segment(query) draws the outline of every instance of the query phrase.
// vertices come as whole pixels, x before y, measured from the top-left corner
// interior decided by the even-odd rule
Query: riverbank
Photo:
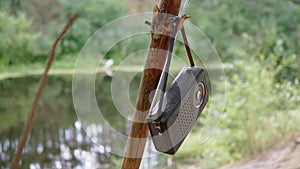
[[[300,167],[299,159],[300,155],[300,135],[296,135],[298,136],[293,136],[288,139],[258,155],[255,156],[248,159],[233,163],[225,166],[219,169],[276,169],[299,169]]]

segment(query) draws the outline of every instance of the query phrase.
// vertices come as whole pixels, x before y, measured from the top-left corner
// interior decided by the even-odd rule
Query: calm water
[[[93,168],[120,168],[122,158],[114,154],[110,153],[112,149],[117,149],[123,152],[125,146],[114,132],[109,132],[106,125],[89,123],[86,127],[88,134],[96,133],[97,138],[101,140],[100,144],[93,141],[82,128],[81,124],[78,120],[73,107],[72,96],[72,78],[67,76],[63,77],[52,76],[48,81],[47,87],[43,95],[35,120],[31,135],[25,148],[22,157],[21,168],[39,169],[40,168],[73,168],[77,169],[86,168],[92,169]],[[39,80],[38,77],[27,77],[25,78],[11,79],[0,81],[0,159],[0,169],[9,168],[13,156],[18,144],[19,137],[21,133],[27,114],[30,110],[32,100]],[[114,129],[124,134],[128,133],[129,124],[125,118],[119,114],[112,102],[110,91],[110,83],[111,79],[107,77],[96,78],[96,86],[97,102],[102,103],[101,110],[104,116]],[[142,164],[142,168],[164,168],[167,164],[167,158],[162,155],[155,155],[155,151],[153,147],[149,142],[144,154],[152,154],[151,158],[145,158]],[[138,77],[131,85],[130,97],[134,104],[136,98],[138,83]]]

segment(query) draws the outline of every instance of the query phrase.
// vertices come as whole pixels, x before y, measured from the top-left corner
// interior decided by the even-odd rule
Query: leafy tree
[[[226,94],[227,96],[227,103],[224,118],[221,123],[222,130],[226,131],[225,138],[222,142],[222,144],[233,158],[237,159],[249,155],[253,155],[262,151],[282,138],[292,133],[300,131],[299,125],[300,117],[296,111],[299,107],[300,100],[299,79],[292,82],[288,80],[278,82],[276,78],[284,67],[292,63],[295,57],[291,56],[281,58],[282,62],[280,66],[275,66],[280,55],[273,53],[267,58],[261,53],[257,53],[257,46],[251,41],[251,37],[244,35],[247,47],[237,49],[236,54],[240,57],[233,62],[235,69],[229,72]]]
[[[37,49],[35,46],[40,35],[39,33],[31,33],[30,29],[31,29],[32,20],[28,19],[25,14],[20,14],[16,16],[12,16],[4,11],[0,11],[0,35],[1,39],[0,44],[0,64],[3,66],[18,64],[22,64],[29,63],[35,60],[37,56]]]
[[[236,50],[244,47],[242,43],[244,35],[249,35],[256,47],[256,53],[248,57],[258,57],[263,54],[265,61],[274,54],[278,55],[274,68],[279,65],[284,64],[286,58],[295,57],[300,54],[299,52],[298,46],[300,46],[299,36],[300,26],[300,6],[295,4],[293,1],[279,0],[255,0],[251,1],[237,0],[229,0],[225,1],[217,0],[212,1],[206,0],[202,0],[198,1],[193,1],[195,5],[191,6],[190,13],[192,17],[191,21],[199,27],[210,39],[214,43],[221,58],[225,62],[233,62],[240,59],[240,56],[236,54]],[[297,78],[300,78],[296,62],[300,63],[300,58],[299,57],[295,59],[293,64],[288,64],[281,68],[280,72],[277,72],[277,80],[283,80],[287,79],[293,81]]]
[[[88,0],[84,1],[72,0],[59,0],[64,9],[61,13],[61,17],[64,21],[68,13],[79,13],[80,17],[74,24],[70,32],[64,39],[62,42],[62,53],[71,53],[78,52],[82,48],[84,44],[90,36],[103,26],[111,21],[120,17],[126,13],[126,7],[123,1],[113,0],[108,1],[106,0]]]

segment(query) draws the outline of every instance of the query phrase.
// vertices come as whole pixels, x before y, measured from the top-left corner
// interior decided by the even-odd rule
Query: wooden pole
[[[151,92],[156,89],[166,59],[167,53],[170,43],[171,37],[166,35],[168,33],[161,33],[161,29],[162,25],[166,23],[167,15],[159,15],[159,13],[163,13],[173,15],[178,15],[181,3],[181,0],[161,0],[159,5],[155,6],[153,11],[154,15],[151,26],[151,39],[149,47],[148,54],[146,61],[145,69],[143,73],[138,96],[134,118],[134,122],[132,124],[129,136],[126,147],[125,156],[122,165],[121,169],[138,169],[140,166],[148,134],[148,128],[146,120],[151,103],[149,101],[149,97]]]

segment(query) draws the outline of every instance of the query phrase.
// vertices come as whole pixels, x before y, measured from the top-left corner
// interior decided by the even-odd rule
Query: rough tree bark
[[[148,128],[146,120],[151,103],[149,102],[149,98],[151,91],[155,90],[158,84],[159,79],[166,59],[167,53],[170,43],[171,37],[166,35],[167,33],[160,34],[162,25],[166,23],[167,15],[159,15],[159,12],[174,15],[178,15],[180,7],[181,0],[161,0],[159,5],[154,6],[154,16],[152,21],[151,30],[151,39],[149,47],[147,59],[140,86],[139,93],[136,106],[136,110],[134,118],[134,122],[132,124],[129,137],[127,143],[125,155],[122,165],[122,169],[139,169],[144,150],[147,136],[148,136]],[[136,138],[145,138],[143,139],[134,139]]]

